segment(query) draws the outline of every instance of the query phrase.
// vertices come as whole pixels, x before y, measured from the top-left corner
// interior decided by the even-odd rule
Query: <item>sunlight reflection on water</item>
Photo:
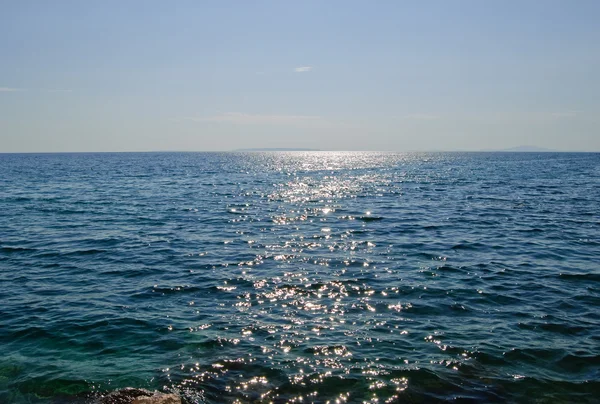
[[[4,165],[2,210],[20,222],[1,217],[1,259],[8,271],[2,272],[5,334],[2,354],[21,353],[14,361],[27,364],[19,375],[8,379],[6,391],[53,395],[85,377],[101,390],[136,384],[180,392],[192,402],[313,402],[466,399],[497,401],[526,398],[529,386],[555,388],[555,393],[593,389],[584,383],[594,379],[595,342],[599,335],[594,310],[598,303],[592,260],[599,253],[597,217],[600,202],[597,179],[589,178],[584,185],[567,181],[598,164],[596,155],[582,162],[577,155],[561,170],[546,170],[559,157],[507,156],[491,154],[427,154],[303,152],[297,153],[257,153],[49,156],[34,168],[25,160],[11,160]],[[527,384],[515,392],[514,380]],[[547,380],[564,382],[549,387]],[[60,367],[50,367],[62,356]]]

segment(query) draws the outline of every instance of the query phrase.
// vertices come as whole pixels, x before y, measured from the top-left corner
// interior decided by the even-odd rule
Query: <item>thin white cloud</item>
[[[228,112],[217,115],[200,117],[188,117],[184,119],[197,122],[218,123],[226,123],[244,125],[248,125],[259,124],[257,125],[272,124],[287,125],[294,124],[318,122],[322,119],[318,116],[300,115],[281,115],[259,114],[254,114],[234,112]]]
[[[571,118],[577,116],[577,111],[562,111],[558,112],[554,112],[550,114],[551,117],[556,118]]]
[[[0,88],[0,92],[15,92],[24,91],[24,89],[19,88],[1,87]]]
[[[410,120],[435,120],[441,118],[437,115],[422,113],[416,113],[414,114],[410,114],[402,116],[400,116],[401,119]]]
[[[309,72],[313,70],[313,67],[309,66],[300,66],[302,67],[298,67],[294,68],[294,72],[299,73]]]
[[[513,121],[517,120],[527,122],[553,122],[558,120],[578,118],[584,115],[582,111],[572,110],[556,110],[554,111],[526,111],[504,112],[499,112],[493,115],[489,116],[489,118],[508,121]],[[483,116],[483,118],[487,118],[487,116]]]
[[[70,89],[64,89],[42,88],[28,89],[22,88],[4,87],[0,87],[0,92],[22,92],[26,91],[35,92],[49,92],[53,93],[64,92],[69,93],[74,91]]]

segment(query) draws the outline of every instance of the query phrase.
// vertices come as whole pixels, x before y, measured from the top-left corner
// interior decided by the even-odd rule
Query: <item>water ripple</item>
[[[600,162],[598,154],[304,153],[197,153],[0,155],[0,326],[0,402],[89,402],[103,393],[128,386],[175,392],[190,402],[525,402],[595,402],[599,388],[600,276],[596,263],[600,254],[600,184],[596,172]]]

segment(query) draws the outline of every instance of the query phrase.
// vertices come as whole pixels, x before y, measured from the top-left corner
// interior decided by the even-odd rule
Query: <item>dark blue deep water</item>
[[[534,153],[435,153],[427,154],[294,152],[286,153],[165,153],[0,155],[0,403],[85,402],[96,395],[128,386],[177,392],[189,403],[283,402],[597,402],[600,392],[600,154]]]

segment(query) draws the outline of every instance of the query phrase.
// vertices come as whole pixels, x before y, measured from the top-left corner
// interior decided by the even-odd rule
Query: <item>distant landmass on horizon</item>
[[[320,151],[319,149],[305,148],[245,148],[241,149],[236,149],[232,151],[239,152],[253,152],[274,151]]]
[[[557,150],[550,149],[536,146],[528,145],[523,145],[514,147],[502,149],[492,149],[480,150],[486,152],[556,152]],[[280,151],[324,151],[320,149],[306,148],[242,148],[231,150],[237,152],[257,152]],[[449,152],[446,150],[420,150],[423,152]]]
[[[527,145],[522,145],[520,146],[499,150],[497,151],[512,152],[555,152],[556,150],[549,149],[535,146]]]

